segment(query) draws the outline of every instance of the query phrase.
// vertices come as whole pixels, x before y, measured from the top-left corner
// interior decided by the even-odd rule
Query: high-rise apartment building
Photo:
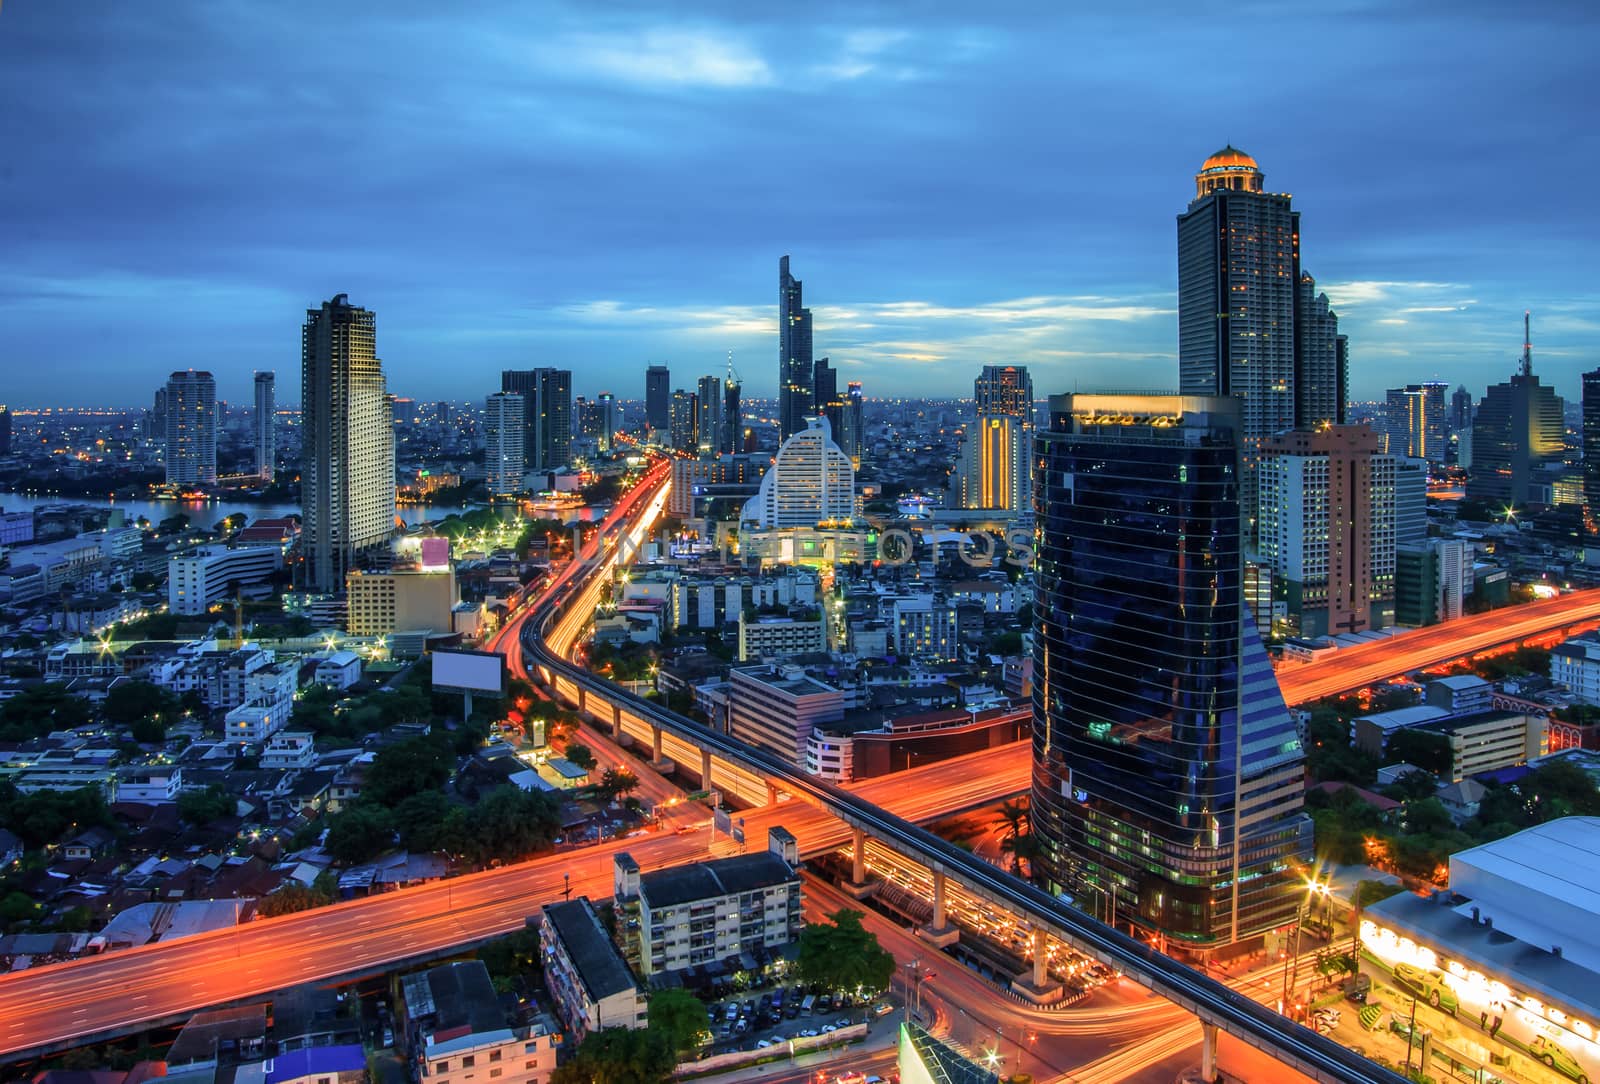
[[[666,433],[669,425],[669,406],[671,391],[671,377],[669,367],[663,364],[650,364],[646,373],[646,421],[649,429],[657,432]]]
[[[703,455],[714,455],[721,449],[723,410],[723,381],[718,377],[707,375],[701,377],[697,383],[696,400],[696,453]]]
[[[1472,430],[1470,472],[1465,495],[1470,499],[1520,507],[1541,498],[1535,475],[1543,466],[1560,463],[1564,453],[1563,403],[1551,387],[1543,386],[1532,370],[1531,347],[1525,314],[1525,344],[1518,372],[1505,382],[1489,387],[1475,414]]]
[[[166,385],[165,408],[166,435],[165,474],[167,483],[175,485],[214,485],[217,480],[216,455],[217,409],[215,380],[210,372],[187,370],[172,373]]]
[[[499,392],[486,397],[484,415],[486,480],[489,494],[499,496],[515,494],[524,490],[526,411],[524,397],[514,392]]]
[[[1445,461],[1448,447],[1445,393],[1449,386],[1441,382],[1427,382],[1386,390],[1386,432],[1388,453],[1438,464]]]
[[[1584,501],[1586,516],[1593,523],[1600,508],[1600,368],[1582,374],[1581,425],[1582,464],[1584,483]]]
[[[318,309],[308,310],[302,333],[302,452],[301,475],[303,582],[312,590],[333,593],[343,589],[346,575],[364,554],[382,549],[392,535],[395,515],[395,450],[391,408],[381,365],[375,351],[375,313],[349,304],[347,294],[339,294]]]
[[[779,372],[778,376],[780,441],[806,429],[805,418],[814,413],[813,339],[811,311],[803,305],[802,282],[790,275],[789,258],[786,254],[779,261]]]
[[[8,406],[0,403],[0,456],[9,456],[12,451],[13,434],[12,429],[13,418]]]
[[[1038,867],[1051,889],[1069,893],[1084,909],[1148,931],[1165,947],[1205,951],[1256,937],[1293,922],[1305,888],[1298,866],[1311,859],[1312,827],[1302,810],[1303,751],[1255,627],[1245,617],[1239,460],[1243,439],[1242,404],[1228,396],[1064,395],[1050,397],[1048,427],[1035,438],[1042,471],[1035,495],[1038,545],[1035,572],[1033,821],[1041,851]]]
[[[839,399],[838,377],[837,370],[833,368],[828,356],[815,360],[813,368],[813,381],[812,402],[814,412],[823,413],[828,406]]]
[[[1264,178],[1254,158],[1228,145],[1206,160],[1196,178],[1196,197],[1178,219],[1180,389],[1186,395],[1228,395],[1240,400],[1242,429],[1241,498],[1248,531],[1253,533],[1258,495],[1256,475],[1264,441],[1282,430],[1344,420],[1341,412],[1348,365],[1346,343],[1337,332],[1337,318],[1300,266],[1300,221],[1288,195],[1264,192]]]
[[[804,429],[786,440],[775,456],[773,464],[762,477],[759,492],[744,505],[741,519],[763,529],[810,527],[823,523],[847,523],[855,518],[855,478],[851,461],[833,441],[827,419],[810,417]]]
[[[1031,511],[1032,483],[1032,426],[1013,414],[981,415],[967,427],[960,460],[952,476],[952,497],[956,507],[969,510],[990,509],[1014,516]]]
[[[698,444],[697,428],[698,416],[698,403],[696,394],[683,389],[674,389],[669,404],[668,440],[671,447],[677,450],[692,453],[696,451]]]
[[[743,450],[743,439],[744,433],[741,398],[742,384],[733,376],[731,369],[723,384],[719,452],[732,454]]]
[[[1447,421],[1447,429],[1451,435],[1471,428],[1473,417],[1473,403],[1471,393],[1463,386],[1458,386],[1452,396]]]
[[[571,463],[572,414],[571,371],[542,367],[530,370],[507,370],[502,372],[502,391],[514,393],[522,397],[524,409],[524,466],[527,471],[543,472],[563,470]]]
[[[1259,474],[1258,548],[1261,561],[1272,569],[1275,598],[1285,602],[1290,626],[1300,635],[1313,638],[1372,630],[1393,625],[1395,541],[1395,458],[1381,453],[1379,436],[1365,424],[1290,430],[1268,440]]]
[[[276,430],[275,373],[270,370],[254,374],[254,408],[253,421],[256,473],[264,481],[271,485],[275,478]]]
[[[621,430],[621,407],[615,395],[608,391],[601,391],[596,399],[599,423],[596,434],[599,450],[609,451],[613,450],[616,433]]]
[[[1032,428],[1035,416],[1033,384],[1026,366],[992,366],[984,366],[974,385],[976,412],[979,417],[1005,415],[1016,417]]]

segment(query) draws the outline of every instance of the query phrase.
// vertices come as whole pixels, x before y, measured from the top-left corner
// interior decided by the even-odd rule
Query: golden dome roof
[[[1202,172],[1218,168],[1238,168],[1259,169],[1258,164],[1251,156],[1229,144],[1206,159],[1202,167]]]

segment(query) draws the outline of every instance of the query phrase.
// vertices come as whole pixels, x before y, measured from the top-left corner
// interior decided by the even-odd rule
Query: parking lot
[[[792,985],[734,995],[708,1004],[708,1025],[712,1038],[707,1053],[720,1053],[733,1050],[764,1049],[781,1045],[791,1039],[824,1036],[863,1019],[867,1012],[866,1004],[853,1005],[844,996],[812,993],[802,986]]]

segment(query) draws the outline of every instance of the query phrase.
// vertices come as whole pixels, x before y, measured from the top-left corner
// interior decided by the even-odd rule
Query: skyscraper
[[[845,423],[840,434],[840,443],[843,450],[850,456],[855,467],[859,470],[864,452],[865,439],[864,416],[864,403],[861,381],[852,381],[847,384],[846,407],[844,414]]]
[[[984,366],[974,385],[974,395],[977,416],[1008,415],[1019,419],[1032,428],[1034,421],[1034,392],[1028,369],[1024,366],[992,366]]]
[[[1241,499],[1248,530],[1253,533],[1257,503],[1256,473],[1263,443],[1274,434],[1294,427],[1341,421],[1348,348],[1337,332],[1337,318],[1300,266],[1300,220],[1288,195],[1264,192],[1264,177],[1253,158],[1229,145],[1206,159],[1196,177],[1196,197],[1178,219],[1180,389],[1186,395],[1227,395],[1240,399],[1242,428]]]
[[[1458,385],[1452,396],[1448,417],[1448,432],[1453,434],[1470,429],[1473,417],[1473,405],[1471,393],[1462,385]]]
[[[671,391],[671,380],[670,369],[665,364],[650,364],[646,374],[646,420],[648,428],[654,431],[665,433],[669,425],[669,403]]]
[[[1010,414],[982,415],[967,427],[960,460],[952,476],[952,496],[957,507],[964,509],[991,509],[1012,515],[1019,515],[1031,510],[1032,426]]]
[[[12,427],[12,415],[7,405],[0,403],[0,456],[9,456],[12,451],[12,442],[13,438]]]
[[[1313,638],[1372,630],[1393,625],[1396,512],[1395,457],[1381,453],[1380,437],[1365,424],[1288,430],[1268,440],[1259,475],[1260,488],[1258,546],[1262,562],[1272,569],[1275,597],[1286,603],[1288,617],[1299,635]]]
[[[721,431],[723,407],[722,398],[722,379],[707,374],[698,379],[696,397],[696,453],[703,455],[715,455],[721,448]]]
[[[1476,412],[1472,428],[1470,473],[1465,495],[1470,499],[1515,506],[1543,501],[1535,474],[1543,466],[1560,463],[1564,452],[1563,404],[1552,388],[1543,386],[1532,370],[1531,343],[1525,313],[1525,344],[1518,372],[1506,382],[1489,387]]]
[[[1049,427],[1035,438],[1042,471],[1036,493],[1033,820],[1041,851],[1038,867],[1052,889],[1068,891],[1081,908],[1151,932],[1168,946],[1205,950],[1253,938],[1293,921],[1305,890],[1295,864],[1311,858],[1311,823],[1302,813],[1303,752],[1253,622],[1245,620],[1239,481],[1242,404],[1226,396],[1062,395],[1049,399]]]
[[[813,369],[813,391],[812,396],[813,410],[820,414],[839,398],[838,391],[837,371],[831,365],[829,358],[824,357],[815,361]]]
[[[312,590],[332,593],[343,589],[346,575],[364,555],[379,550],[392,535],[395,509],[395,451],[391,409],[381,365],[375,351],[375,313],[349,304],[347,294],[339,294],[318,309],[308,309],[302,335],[302,547],[305,559],[302,581]]]
[[[545,472],[565,469],[570,463],[572,427],[571,371],[542,367],[530,370],[506,370],[502,372],[502,390],[522,396],[524,411],[524,466],[526,471]]]
[[[826,418],[808,417],[805,429],[785,441],[761,480],[759,492],[744,504],[741,519],[763,529],[804,527],[852,521],[855,514],[855,478],[849,458],[835,444]]]
[[[1444,395],[1449,385],[1439,382],[1426,382],[1387,390],[1385,407],[1387,447],[1388,454],[1426,460],[1432,463],[1443,463],[1446,457],[1446,407]]]
[[[217,409],[215,380],[210,372],[187,370],[172,373],[166,385],[165,410],[166,432],[165,477],[169,485],[214,485],[217,480],[216,454]]]
[[[734,453],[743,450],[743,430],[741,396],[742,385],[734,375],[730,366],[730,372],[723,382],[722,415],[721,413],[719,452]]]
[[[1582,462],[1586,519],[1592,524],[1600,511],[1600,368],[1582,374],[1581,426]]]
[[[789,258],[786,254],[779,260],[779,405],[780,441],[806,428],[804,419],[813,413],[813,348],[811,311],[803,305],[802,282],[790,275]]]
[[[511,495],[522,491],[525,466],[526,410],[523,395],[503,391],[486,396],[484,413],[485,435],[485,471],[489,494],[497,496]]]
[[[275,478],[276,432],[275,375],[272,370],[255,373],[254,380],[254,413],[253,417],[256,473],[270,485]]]
[[[692,452],[696,450],[698,441],[697,432],[698,410],[697,395],[684,389],[674,389],[669,404],[668,438],[670,446],[679,451]]]
[[[608,391],[601,391],[596,400],[599,416],[599,425],[596,435],[600,451],[612,451],[616,433],[620,428],[620,406],[614,394]]]

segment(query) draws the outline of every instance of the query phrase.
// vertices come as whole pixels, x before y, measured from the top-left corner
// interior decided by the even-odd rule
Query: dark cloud
[[[1535,309],[1539,367],[1570,396],[1596,356],[1600,309],[1588,270],[1597,227],[1588,180],[1600,165],[1589,123],[1596,13],[1588,7],[1333,3],[1296,15],[1267,4],[1216,11],[1159,3],[1096,17],[1041,3],[1032,9],[886,5],[670,6],[473,5],[471,15],[435,4],[85,3],[9,6],[0,15],[1,230],[9,243],[0,278],[0,393],[16,402],[141,401],[170,368],[203,364],[242,389],[252,368],[278,368],[292,396],[301,310],[339,291],[379,311],[380,350],[399,393],[478,398],[504,364],[566,363],[580,370],[576,391],[637,394],[645,361],[667,359],[684,380],[717,369],[730,348],[753,392],[772,390],[776,255],[790,251],[818,314],[817,344],[876,392],[964,390],[976,365],[999,360],[1034,364],[1041,388],[1173,381],[1175,226],[1200,159],[1226,141],[1246,147],[1303,212],[1305,262],[1343,308],[1360,396],[1397,381],[1440,377],[1478,388],[1508,371],[1524,306]]]

